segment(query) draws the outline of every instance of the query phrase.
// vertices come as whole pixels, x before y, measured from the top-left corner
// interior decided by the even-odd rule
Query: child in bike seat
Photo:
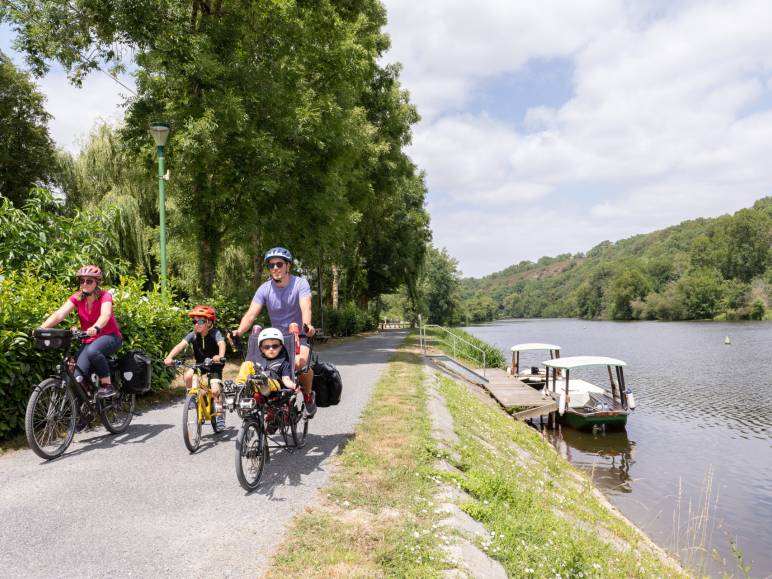
[[[213,362],[209,370],[202,369],[202,373],[209,373],[209,386],[215,399],[215,405],[217,420],[224,428],[224,419],[222,413],[221,381],[226,349],[226,343],[221,331],[214,326],[216,319],[216,311],[213,307],[205,305],[197,305],[187,314],[194,324],[193,331],[188,333],[181,342],[175,345],[164,360],[165,365],[170,366],[173,362],[173,358],[185,350],[188,346],[192,345],[195,359],[198,364],[203,363],[208,357]],[[185,388],[191,388],[194,371],[188,368],[184,374]]]
[[[259,365],[268,376],[271,382],[271,390],[278,390],[282,387],[294,390],[296,386],[292,378],[292,368],[284,345],[283,336],[280,330],[268,327],[262,330],[258,337],[258,346],[259,352],[253,361],[248,361],[243,363],[236,382],[244,383],[248,375],[253,373],[255,366]]]

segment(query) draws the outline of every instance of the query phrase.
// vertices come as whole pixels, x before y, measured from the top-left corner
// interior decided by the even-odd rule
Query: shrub
[[[359,309],[352,303],[348,303],[336,310],[324,308],[324,329],[329,335],[338,337],[343,336],[348,336],[373,329],[378,326],[377,316]]]

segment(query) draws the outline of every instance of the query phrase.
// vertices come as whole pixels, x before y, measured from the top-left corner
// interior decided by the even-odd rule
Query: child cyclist
[[[218,428],[224,428],[225,424],[224,417],[222,413],[222,396],[220,388],[226,348],[226,342],[220,330],[214,327],[216,320],[216,311],[213,307],[205,305],[197,305],[187,315],[193,320],[194,330],[186,335],[183,340],[173,347],[163,362],[169,367],[173,362],[173,358],[185,350],[188,345],[192,345],[195,359],[198,364],[203,363],[207,358],[212,360],[212,364],[209,370],[202,369],[202,372],[209,374],[209,384],[215,399],[215,412]],[[184,374],[186,388],[191,388],[194,371],[188,368]]]

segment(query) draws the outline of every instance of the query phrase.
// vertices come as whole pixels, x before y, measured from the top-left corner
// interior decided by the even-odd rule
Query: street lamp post
[[[161,273],[161,287],[163,292],[166,292],[167,273],[166,260],[165,210],[165,193],[164,188],[165,164],[164,149],[170,130],[169,124],[155,122],[150,125],[149,131],[155,143],[157,149],[158,165],[159,201],[160,227],[160,251]]]

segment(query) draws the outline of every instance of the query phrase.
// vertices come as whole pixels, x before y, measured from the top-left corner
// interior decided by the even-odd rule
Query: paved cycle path
[[[218,436],[205,424],[201,448],[193,456],[185,449],[181,431],[182,401],[136,415],[127,433],[112,437],[102,427],[78,435],[63,457],[47,463],[27,449],[0,458],[0,577],[257,577],[264,571],[293,516],[315,502],[330,473],[330,460],[352,435],[373,387],[407,332],[394,330],[322,351],[320,357],[339,366],[345,388],[340,406],[320,409],[311,422],[306,446],[292,454],[282,451],[274,452],[257,491],[249,495],[239,486],[235,471],[235,437],[241,422],[236,415],[229,415],[226,430]]]

